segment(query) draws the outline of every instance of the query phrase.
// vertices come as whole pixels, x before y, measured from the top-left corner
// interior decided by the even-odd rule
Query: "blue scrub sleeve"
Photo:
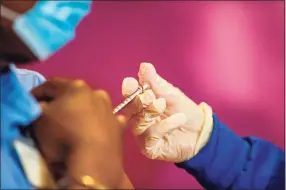
[[[213,115],[214,128],[209,141],[206,145],[196,156],[189,160],[181,163],[176,163],[177,166],[186,170],[190,174],[196,178],[201,185],[207,189],[213,190],[218,189],[235,189],[239,190],[243,189],[262,190],[266,189],[275,190],[285,189],[285,155],[283,151],[273,144],[262,139],[251,137],[241,138],[229,129],[222,123],[218,119],[216,115]]]

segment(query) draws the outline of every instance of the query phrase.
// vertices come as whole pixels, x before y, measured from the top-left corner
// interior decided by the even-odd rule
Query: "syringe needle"
[[[144,85],[138,87],[138,89],[133,93],[124,99],[124,101],[117,106],[117,107],[113,109],[113,114],[115,114],[119,112],[121,110],[131,102],[140,94],[144,92],[145,90],[149,88],[149,85],[148,84],[144,84]]]

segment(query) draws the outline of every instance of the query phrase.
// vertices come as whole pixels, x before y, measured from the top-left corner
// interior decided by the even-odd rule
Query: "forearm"
[[[176,164],[180,167],[183,168],[192,175],[207,189],[266,189],[270,187],[273,180],[280,180],[280,185],[285,179],[285,175],[280,168],[285,167],[285,160],[283,151],[278,148],[274,145],[264,140],[250,137],[248,138],[241,138],[230,130],[214,116],[213,120],[214,122],[214,126],[212,134],[206,146],[201,149],[197,155],[190,160],[183,163]]]
[[[123,178],[120,183],[118,188],[116,189],[126,189],[124,190],[131,189],[129,190],[134,189],[133,185],[132,184],[127,175],[128,174],[124,174]]]
[[[123,177],[123,178],[116,189],[120,189],[129,190],[135,189],[134,188],[131,182],[126,174]],[[68,187],[68,189],[84,189],[85,187],[81,184],[78,183],[80,182],[74,181],[70,181]],[[102,187],[108,189],[110,188],[107,187]],[[89,189],[88,187],[87,189]]]
[[[105,159],[111,157],[104,152],[97,151],[96,148],[91,148],[82,147],[73,152],[69,158],[68,163],[68,176],[69,182],[68,187],[69,189],[78,188],[84,188],[85,186],[83,182],[82,177],[86,176],[90,177],[94,180],[95,184],[98,188],[109,189],[116,189],[126,188],[130,186],[127,180],[128,179],[124,171],[120,162],[120,158],[115,158],[113,163],[107,162],[109,161]],[[96,152],[100,152],[100,154],[96,154]]]

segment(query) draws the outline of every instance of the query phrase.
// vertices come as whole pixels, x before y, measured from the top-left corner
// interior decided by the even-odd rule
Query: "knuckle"
[[[111,99],[107,91],[100,89],[101,90],[96,90],[95,93],[97,96],[98,97],[105,101],[109,103],[111,103]]]
[[[109,95],[107,91],[100,89],[101,90],[96,90],[96,92],[98,95],[99,96],[104,98],[109,97]]]
[[[77,88],[84,88],[88,86],[86,82],[85,81],[80,79],[77,79],[72,81],[72,85]]]
[[[85,93],[90,91],[91,89],[91,87],[83,80],[78,79],[76,80],[71,81],[70,86],[71,89],[73,89],[73,91],[78,92]]]

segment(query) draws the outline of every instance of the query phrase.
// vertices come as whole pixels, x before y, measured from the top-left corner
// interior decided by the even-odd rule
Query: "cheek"
[[[35,56],[30,50],[18,37],[14,32],[9,25],[13,24],[6,21],[2,23],[5,24],[5,27],[1,26],[0,35],[0,42],[1,40],[0,47],[0,56],[3,56],[8,61],[13,62],[17,64],[19,63],[23,63],[38,60]]]

